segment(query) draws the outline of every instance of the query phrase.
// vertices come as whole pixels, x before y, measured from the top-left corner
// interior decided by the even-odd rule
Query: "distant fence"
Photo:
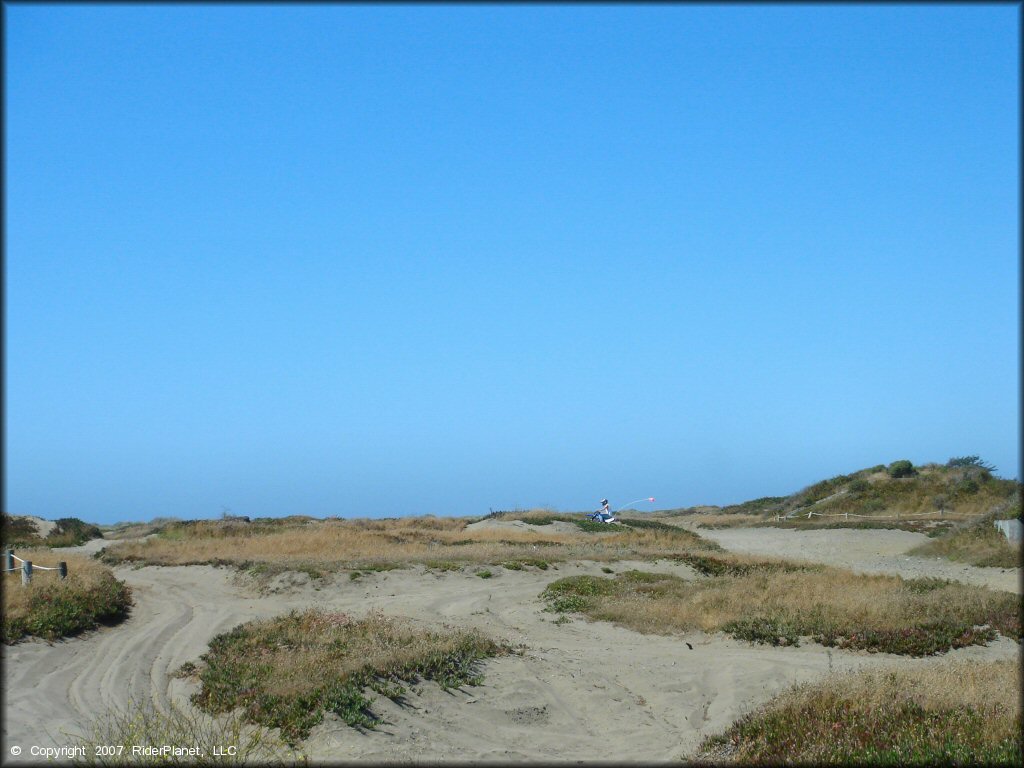
[[[798,515],[808,519],[812,517],[842,517],[845,521],[850,518],[870,520],[894,520],[898,521],[918,519],[945,520],[978,520],[1006,508],[1005,504],[986,513],[971,515],[960,515],[945,513],[942,509],[932,513],[904,514],[897,512],[895,516],[864,515],[853,513],[821,513],[808,510],[804,516],[805,508],[785,515],[776,514],[773,519],[777,522],[792,519]],[[993,520],[995,527],[1012,543],[1020,543],[1022,539],[1022,521],[1016,518],[1007,520]]]
[[[11,572],[21,571],[22,577],[22,585],[27,586],[31,583],[34,570],[37,569],[45,571],[56,571],[60,579],[63,580],[67,578],[67,565],[65,561],[60,561],[56,567],[48,567],[35,565],[30,561],[26,561],[14,555],[13,549],[7,549],[5,556],[5,562],[4,573]],[[14,561],[21,563],[21,567],[15,567]]]

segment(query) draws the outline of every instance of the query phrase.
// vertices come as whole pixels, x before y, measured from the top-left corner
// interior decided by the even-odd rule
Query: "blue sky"
[[[978,453],[1007,478],[1019,475],[1019,8],[1013,5],[457,5],[33,5],[6,4],[5,511],[104,522],[161,516],[336,515],[476,514],[519,506],[580,510],[654,495],[657,509],[791,493],[823,478],[902,458],[922,463]]]

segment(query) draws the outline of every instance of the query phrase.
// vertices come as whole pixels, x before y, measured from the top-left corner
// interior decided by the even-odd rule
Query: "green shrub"
[[[50,547],[79,546],[92,539],[103,538],[102,532],[97,526],[86,523],[76,518],[62,518],[57,520],[54,528],[45,539],[45,544]]]
[[[756,616],[734,620],[723,625],[722,630],[731,634],[738,639],[775,646],[798,646],[800,641],[796,629],[767,616]]]
[[[890,464],[887,471],[890,476],[894,478],[910,477],[917,474],[912,463],[908,460],[897,460]]]
[[[35,525],[26,518],[16,518],[3,513],[0,519],[2,526],[2,542],[5,548],[10,547],[28,547],[37,546],[42,543]]]
[[[972,478],[966,478],[957,483],[954,489],[956,494],[966,496],[975,494],[979,491],[980,487],[977,481]]]

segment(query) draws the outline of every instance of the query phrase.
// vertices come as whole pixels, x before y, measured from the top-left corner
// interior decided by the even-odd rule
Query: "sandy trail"
[[[468,572],[429,573],[420,567],[314,583],[299,573],[279,580],[277,593],[261,594],[233,571],[206,566],[117,568],[114,573],[133,587],[136,605],[126,623],[51,645],[34,640],[6,648],[4,742],[9,745],[61,746],[72,742],[61,733],[81,733],[85,723],[108,707],[123,705],[130,697],[153,700],[160,707],[187,700],[195,684],[169,677],[182,663],[198,659],[213,636],[247,620],[314,606],[361,615],[374,609],[434,625],[444,623],[480,627],[491,636],[526,645],[522,654],[486,661],[484,685],[446,694],[433,683],[418,684],[404,707],[378,697],[373,708],[386,720],[375,732],[360,733],[328,715],[303,747],[313,760],[488,761],[665,761],[691,757],[702,738],[725,729],[731,722],[795,682],[817,679],[829,672],[883,664],[942,664],[953,658],[1017,658],[1018,644],[1004,639],[988,647],[965,648],[936,658],[910,660],[892,655],[837,651],[813,645],[797,648],[770,648],[694,632],[681,638],[642,634],[611,625],[575,619],[559,626],[537,598],[550,581],[577,573],[602,574],[600,563],[561,564],[557,569],[512,571],[491,567],[496,577],[484,580]],[[695,577],[690,568],[662,560],[657,564],[620,562],[610,565],[617,572],[634,567]]]
[[[684,525],[705,538],[715,541],[729,551],[811,560],[865,573],[891,573],[907,578],[938,577],[1015,593],[1022,593],[1021,569],[977,567],[956,563],[945,559],[916,557],[905,553],[930,539],[926,534],[893,529],[829,529],[807,530],[772,528],[705,529]]]

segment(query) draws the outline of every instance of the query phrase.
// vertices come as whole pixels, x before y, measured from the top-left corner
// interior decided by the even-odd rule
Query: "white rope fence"
[[[33,572],[35,569],[46,571],[57,571],[60,579],[63,580],[67,578],[67,565],[65,561],[60,561],[56,567],[50,567],[35,565],[30,561],[23,560],[15,555],[13,550],[7,549],[5,557],[5,563],[4,572],[10,572],[21,571],[22,577],[22,585],[27,586],[31,583]],[[20,567],[14,567],[14,561],[21,563]]]

